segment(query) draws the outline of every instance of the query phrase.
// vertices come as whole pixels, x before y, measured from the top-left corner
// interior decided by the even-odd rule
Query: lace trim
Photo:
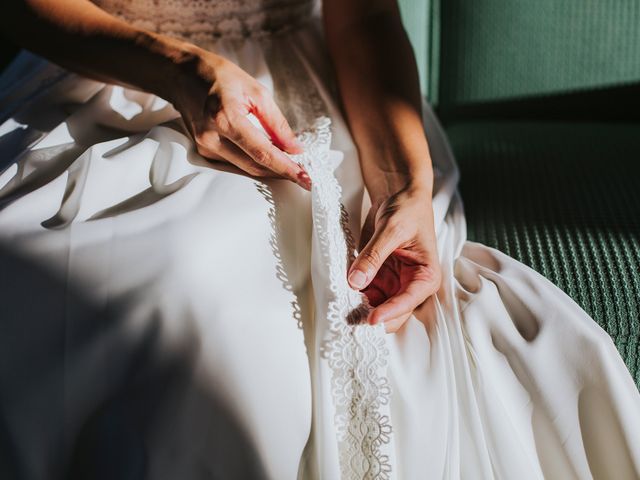
[[[314,0],[138,0],[92,0],[98,6],[140,28],[184,39],[197,44],[219,38],[239,39],[272,35],[298,27],[312,15]]]
[[[382,407],[388,405],[391,389],[386,376],[387,355],[386,336],[383,325],[371,326],[361,323],[366,317],[370,308],[365,296],[349,287],[346,278],[349,258],[353,256],[353,239],[346,225],[346,212],[340,201],[341,188],[333,172],[335,166],[331,164],[328,154],[331,140],[330,121],[328,117],[319,117],[310,128],[302,132],[299,137],[305,148],[304,153],[292,157],[304,166],[312,180],[312,202],[314,227],[318,235],[322,255],[329,270],[329,287],[333,297],[328,306],[329,337],[323,343],[322,356],[327,359],[332,372],[332,392],[336,409],[335,423],[337,428],[342,476],[346,479],[386,480],[390,478],[391,467],[389,457],[383,453],[383,446],[389,443],[392,430],[388,416],[381,412]]]

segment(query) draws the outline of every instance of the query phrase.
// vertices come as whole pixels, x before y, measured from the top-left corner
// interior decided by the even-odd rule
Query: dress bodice
[[[192,40],[209,40],[217,38],[243,38],[268,35],[289,29],[300,24],[312,14],[315,0],[91,0],[105,10],[139,27],[157,32]]]

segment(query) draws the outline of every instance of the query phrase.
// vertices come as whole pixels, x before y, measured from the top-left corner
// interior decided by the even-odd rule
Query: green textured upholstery
[[[440,35],[438,77],[438,103],[446,108],[451,105],[597,88],[635,82],[640,79],[640,2],[633,0],[444,0],[439,3],[439,29]]]
[[[469,238],[497,248],[537,270],[565,291],[612,336],[636,381],[640,386],[640,165],[640,124],[625,124],[494,122],[487,121],[453,125],[447,130],[462,172],[461,190],[467,216]]]
[[[461,189],[468,225],[468,237],[502,250],[546,276],[575,300],[610,334],[640,387],[640,1],[630,0],[427,0],[418,7],[416,0],[400,0],[407,30],[412,40],[423,78],[423,90],[444,123],[461,170]]]

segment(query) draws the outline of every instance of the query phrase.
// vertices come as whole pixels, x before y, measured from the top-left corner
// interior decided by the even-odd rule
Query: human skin
[[[358,149],[363,176],[372,204],[361,235],[361,251],[348,272],[348,279],[351,286],[365,292],[374,307],[368,318],[370,323],[384,323],[386,331],[394,332],[401,328],[417,307],[438,290],[441,280],[432,207],[433,171],[427,140],[423,127],[418,73],[412,49],[403,26],[396,0],[323,0],[323,15],[327,41],[335,69],[343,106],[351,132]]]
[[[362,231],[362,250],[348,272],[350,286],[365,292],[374,307],[367,320],[371,323],[384,323],[387,332],[395,332],[404,324],[416,307],[436,291],[441,282],[431,204],[433,176],[427,141],[422,127],[420,95],[415,60],[403,27],[395,0],[323,0],[323,13],[327,42],[334,65],[345,115],[358,150],[364,181],[373,204]],[[170,101],[180,113],[199,153],[209,159],[229,162],[241,172],[258,177],[283,177],[309,190],[312,184],[304,169],[286,154],[301,153],[302,149],[286,120],[266,88],[236,65],[217,54],[180,40],[138,28],[112,16],[87,0],[7,0],[0,28],[14,42],[70,70],[98,80],[148,91]],[[247,119],[249,113],[255,115],[267,133],[267,137]]]
[[[199,152],[209,159],[227,161],[250,175],[284,177],[309,190],[310,178],[301,166],[289,158],[285,153],[300,153],[301,149],[289,125],[266,88],[236,65],[221,56],[180,40],[135,27],[109,14],[87,0],[8,0],[5,13],[0,19],[0,29],[16,43],[70,70],[98,80],[135,88],[153,93],[171,102],[181,114]],[[254,114],[270,137],[266,136],[246,118],[249,113]]]

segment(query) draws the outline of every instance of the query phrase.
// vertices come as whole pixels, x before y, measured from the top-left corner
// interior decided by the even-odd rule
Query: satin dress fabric
[[[284,180],[260,180],[241,175],[198,155],[174,108],[155,95],[97,82],[65,71],[31,54],[22,53],[0,79],[0,258],[0,466],[3,478],[182,479],[216,478],[331,479],[357,477],[341,465],[335,435],[335,406],[329,396],[317,393],[322,385],[317,327],[329,286],[327,260],[315,246],[314,194]],[[423,112],[435,173],[433,207],[443,281],[439,292],[395,334],[383,335],[389,393],[380,427],[380,468],[359,478],[428,479],[640,479],[640,395],[610,337],[562,291],[531,269],[496,250],[466,240],[463,204],[457,191],[458,171],[446,137],[431,108],[425,104]],[[357,242],[366,200],[357,151],[340,112],[318,20],[286,34],[286,41],[326,106],[331,136],[328,154],[349,228]],[[284,76],[273,79],[278,65],[265,52],[263,39],[216,44],[216,48],[277,94]],[[303,104],[283,106],[283,111],[305,111]],[[301,88],[292,78],[289,89]]]

